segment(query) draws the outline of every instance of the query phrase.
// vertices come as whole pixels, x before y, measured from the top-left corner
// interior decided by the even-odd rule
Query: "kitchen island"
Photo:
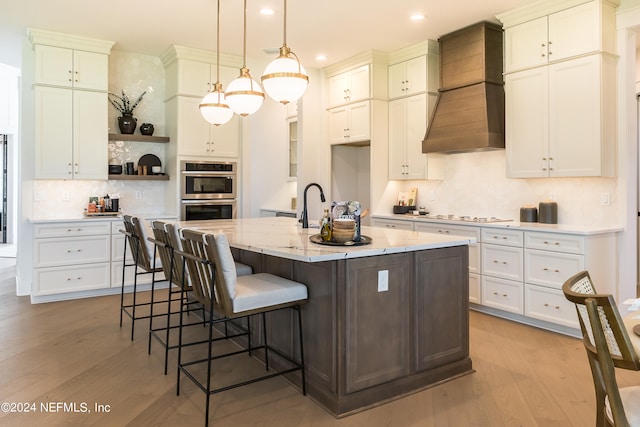
[[[468,318],[468,246],[474,239],[363,226],[362,234],[371,237],[373,243],[362,246],[325,246],[310,242],[309,237],[319,232],[318,228],[303,229],[294,218],[249,218],[235,220],[193,221],[179,223],[182,227],[207,232],[224,232],[230,241],[236,260],[252,266],[255,272],[268,272],[303,283],[308,287],[309,301],[303,308],[303,334],[308,395],[336,417],[342,417],[473,372],[469,351]],[[290,311],[271,313],[267,323],[270,344],[287,354],[297,356],[297,327]],[[261,338],[260,322],[256,322],[251,328],[257,341]],[[300,372],[291,374],[292,383],[298,385]],[[277,355],[271,362],[278,366]]]

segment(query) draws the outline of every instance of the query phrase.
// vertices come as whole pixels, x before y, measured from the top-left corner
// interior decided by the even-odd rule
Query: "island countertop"
[[[222,232],[226,235],[232,247],[298,261],[309,262],[319,262],[350,258],[356,258],[466,245],[475,243],[475,239],[461,236],[439,235],[412,231],[363,226],[360,233],[373,239],[370,244],[358,246],[328,246],[311,242],[309,237],[320,232],[319,227],[303,229],[296,219],[280,217],[262,217],[227,220],[193,221],[184,221],[177,223],[183,228],[213,233]]]

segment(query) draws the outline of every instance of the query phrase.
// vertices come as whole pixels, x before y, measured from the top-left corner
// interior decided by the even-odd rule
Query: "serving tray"
[[[368,236],[361,235],[361,241],[358,242],[352,241],[341,243],[330,241],[323,241],[321,234],[316,234],[309,237],[310,241],[314,243],[323,245],[332,246],[359,246],[366,245],[372,243],[372,238]]]

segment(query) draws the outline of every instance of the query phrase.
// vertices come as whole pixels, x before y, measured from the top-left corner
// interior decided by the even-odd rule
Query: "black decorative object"
[[[118,124],[121,134],[133,134],[136,128],[137,124],[137,119],[130,114],[124,114],[118,118]]]
[[[150,136],[153,135],[154,129],[154,128],[153,124],[149,123],[143,123],[140,127],[139,129],[141,134],[144,135]]]

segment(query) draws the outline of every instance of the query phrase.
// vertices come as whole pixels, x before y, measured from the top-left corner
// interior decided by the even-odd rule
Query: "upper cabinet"
[[[330,109],[329,112],[330,144],[350,143],[366,141],[370,140],[371,107],[371,103],[369,100]]]
[[[505,72],[511,72],[600,51],[615,52],[615,19],[615,8],[617,1],[600,0],[587,2],[583,0],[572,0],[568,1],[549,1],[549,14],[532,18],[527,7],[498,16],[505,24]]]
[[[332,107],[359,101],[370,98],[371,94],[370,87],[370,68],[368,64],[360,67],[341,73],[329,78],[329,107]]]
[[[29,38],[34,47],[35,67],[34,91],[35,95],[35,168],[34,175],[36,179],[78,179],[107,180],[108,146],[107,142],[108,128],[107,94],[108,84],[108,57],[113,42],[86,38],[29,28]]]
[[[108,90],[108,55],[100,53],[77,50],[60,47],[41,45],[35,45],[36,80],[37,84],[49,85],[80,89],[104,91]]]
[[[505,48],[506,71],[505,76],[505,121],[507,168],[507,177],[517,178],[599,176],[614,176],[616,160],[616,86],[617,58],[614,54],[615,30],[615,8],[619,2],[612,0],[596,0],[587,2],[575,0],[548,0],[497,16],[504,24],[506,41]]]
[[[191,60],[180,60],[173,63],[167,68],[167,72],[172,78],[167,80],[167,95],[172,94],[177,95],[196,96],[202,98],[208,92],[212,90],[214,85],[218,79],[218,68],[215,63],[211,63]],[[219,81],[226,85],[239,75],[239,69],[220,65]]]
[[[199,104],[202,99],[218,79],[216,62],[217,55],[213,52],[179,46],[171,46],[162,57],[166,74],[166,106],[165,110],[167,127],[171,140],[176,142],[176,156],[235,158],[240,156],[240,118],[235,114],[230,122],[218,127],[210,124],[200,115]],[[220,81],[225,85],[239,76],[240,58],[220,53]]]
[[[394,99],[400,97],[413,95],[425,92],[427,91],[427,55],[421,55],[421,56],[397,63],[389,66],[389,99]]]

